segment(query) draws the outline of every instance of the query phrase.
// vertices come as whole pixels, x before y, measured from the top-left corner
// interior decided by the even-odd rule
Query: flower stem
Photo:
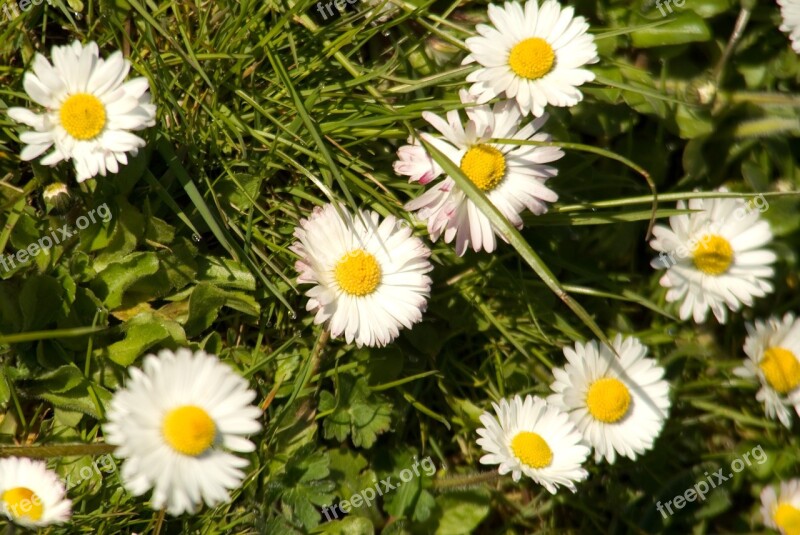
[[[92,443],[90,444],[37,445],[0,447],[0,458],[14,456],[37,458],[42,458],[89,455],[98,455],[111,453],[117,448],[115,446],[103,443]]]
[[[163,525],[166,511],[163,507],[158,513],[157,519],[156,521],[156,525],[154,529],[154,535],[160,535]]]
[[[438,491],[449,491],[462,490],[466,488],[481,485],[485,483],[492,483],[504,477],[495,470],[470,474],[463,474],[435,479],[433,482],[433,488]]]
[[[734,29],[715,69],[714,75],[716,83],[716,87],[720,87],[722,83],[726,67],[731,57],[736,46],[744,34],[744,31],[750,19],[750,18],[753,9],[743,4],[736,22]]]

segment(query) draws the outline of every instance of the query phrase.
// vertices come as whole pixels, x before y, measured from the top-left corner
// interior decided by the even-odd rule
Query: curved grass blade
[[[313,141],[319,151],[327,164],[329,171],[338,184],[348,202],[352,208],[357,209],[357,205],[350,192],[345,181],[326,144],[322,138],[321,132],[317,124],[311,117],[306,108],[306,106],[300,95],[294,86],[290,77],[283,64],[273,52],[269,46],[265,46],[265,54],[284,86],[287,92],[295,103],[295,108]]]
[[[244,262],[253,273],[258,276],[267,289],[288,309],[291,315],[295,314],[294,310],[280,291],[263,273],[249,255],[231,238],[229,233],[221,226],[205,201],[198,188],[182,165],[176,153],[166,139],[160,138],[158,142],[158,150],[170,168],[177,178],[197,210],[215,237],[228,252],[234,260]]]
[[[519,254],[555,295],[564,302],[599,339],[610,347],[613,347],[605,334],[584,308],[567,293],[553,274],[518,231],[499,211],[489,200],[483,192],[466,177],[458,166],[439,150],[423,139],[418,138],[428,153],[456,183],[467,196],[483,213],[490,221],[493,226]]]
[[[628,159],[613,152],[600,148],[578,143],[550,141],[545,142],[530,140],[518,140],[501,138],[490,140],[494,142],[515,145],[528,145],[548,147],[558,147],[566,149],[580,151],[595,154],[620,162],[636,172],[644,178],[652,193],[652,202],[651,215],[645,239],[647,242],[650,238],[652,229],[655,223],[658,205],[658,195],[655,184],[650,175],[645,169]]]
[[[66,329],[43,331],[34,331],[5,335],[0,335],[0,344],[12,344],[50,339],[84,336],[106,330],[108,327],[99,326],[97,327],[82,327]]]

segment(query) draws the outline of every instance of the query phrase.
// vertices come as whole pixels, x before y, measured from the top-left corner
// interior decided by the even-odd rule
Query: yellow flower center
[[[595,419],[605,423],[613,423],[618,421],[625,416],[630,406],[631,400],[631,396],[629,390],[622,382],[615,378],[603,378],[594,382],[589,389],[586,400],[587,407],[590,413]]]
[[[106,111],[102,102],[93,95],[85,93],[79,93],[69,96],[61,106],[59,115],[61,125],[71,137],[80,140],[87,140],[95,138],[103,129],[106,123]]]
[[[382,271],[379,263],[373,255],[361,249],[357,249],[346,254],[339,260],[334,269],[334,275],[337,282],[344,292],[359,297],[371,294],[377,289],[382,279]]]
[[[515,456],[523,463],[532,468],[538,469],[546,467],[552,462],[553,452],[545,440],[539,434],[532,432],[524,431],[519,433],[512,439],[511,448]]]
[[[538,79],[544,76],[550,72],[555,62],[555,52],[549,43],[544,39],[537,37],[533,37],[521,41],[512,48],[510,52],[508,61],[510,66],[514,73],[521,77],[532,80]]]
[[[765,350],[759,366],[768,382],[773,389],[781,394],[785,394],[796,388],[800,382],[800,363],[795,355],[789,350],[779,347],[772,347]]]
[[[199,407],[191,405],[186,405],[174,409],[168,412],[163,421],[162,428],[163,435],[166,441],[176,452],[189,456],[199,456],[209,449],[213,443],[216,436],[216,426],[213,420],[205,410]]]
[[[43,505],[38,495],[31,490],[25,487],[16,487],[4,492],[2,498],[5,503],[6,509],[13,519],[21,519],[25,517],[32,521],[37,521],[41,519],[43,512]]]
[[[693,261],[698,270],[708,275],[717,276],[727,271],[733,259],[733,250],[729,242],[723,237],[716,235],[708,235],[703,238],[694,249],[693,254]]]
[[[800,510],[796,508],[788,503],[780,503],[775,511],[773,518],[778,527],[782,529],[785,535],[800,535]]]
[[[505,158],[501,152],[495,148],[488,145],[477,145],[470,148],[463,156],[460,163],[460,168],[469,179],[478,187],[484,191],[489,191],[496,187],[504,178],[506,166]]]

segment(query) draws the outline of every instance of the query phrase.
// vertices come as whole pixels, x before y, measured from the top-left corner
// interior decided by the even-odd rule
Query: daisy
[[[574,7],[563,7],[555,0],[546,0],[540,6],[537,0],[528,0],[524,6],[517,2],[506,2],[503,8],[490,3],[487,14],[493,25],[479,24],[476,29],[480,36],[467,38],[465,42],[470,52],[462,64],[478,62],[482,67],[468,75],[467,82],[474,82],[469,91],[479,97],[479,103],[485,103],[501,94],[510,99],[516,99],[524,115],[532,113],[536,116],[542,115],[547,104],[560,107],[573,106],[584,98],[577,87],[596,78],[594,73],[581,67],[599,60],[593,36],[587,33],[589,26],[583,17],[574,17]]]
[[[431,279],[425,274],[433,269],[428,259],[431,252],[420,239],[413,237],[411,228],[391,215],[382,220],[376,212],[361,211],[355,216],[342,207],[328,204],[322,207],[316,207],[310,217],[301,221],[293,234],[297,240],[290,248],[301,258],[297,261],[298,283],[315,285],[305,294],[309,297],[306,309],[315,313],[314,324],[327,324],[334,338],[343,335],[348,343],[354,342],[359,346],[384,346],[394,340],[402,327],[409,328],[421,320],[430,293]]]
[[[188,349],[180,349],[175,353],[165,350],[145,358],[142,370],[132,368],[126,386],[115,393],[104,429],[107,443],[117,446],[115,455],[125,459],[121,470],[123,482],[127,490],[137,497],[154,488],[151,504],[154,509],[165,508],[173,515],[194,511],[201,502],[213,506],[230,500],[228,490],[240,487],[245,475],[242,469],[248,465],[247,460],[227,452],[253,452],[256,446],[244,436],[258,432],[261,427],[258,421],[262,411],[250,404],[257,395],[248,386],[246,381],[215,356],[201,351],[193,353]]]
[[[547,180],[557,175],[557,168],[545,164],[562,158],[564,152],[558,147],[489,143],[489,139],[504,139],[550,141],[552,136],[537,131],[546,123],[547,115],[543,116],[520,128],[521,110],[511,101],[504,101],[491,108],[487,105],[469,106],[465,110],[469,120],[463,127],[457,110],[449,111],[446,120],[430,112],[423,113],[424,119],[440,132],[445,140],[424,133],[420,136],[446,155],[476,185],[515,227],[522,228],[523,222],[520,215],[526,208],[538,216],[545,213],[548,207],[546,203],[557,201],[558,195],[544,184]],[[463,256],[470,245],[475,252],[482,250],[493,252],[496,247],[496,231],[488,219],[462,191],[451,177],[447,176],[417,198],[405,205],[406,210],[415,211],[419,218],[426,220],[431,240],[436,241],[443,234],[446,244],[455,240],[456,253]],[[444,172],[416,142],[409,140],[413,144],[400,147],[394,169],[396,173],[410,177],[410,181],[426,185]],[[471,104],[473,99],[463,90],[460,98],[464,104]]]
[[[783,535],[800,535],[800,479],[793,479],[780,484],[780,492],[777,496],[774,487],[770,486],[765,487],[761,493],[761,512],[765,526],[779,531]]]
[[[660,280],[660,285],[667,288],[666,301],[671,302],[682,300],[679,315],[684,321],[690,317],[699,323],[704,321],[710,308],[720,323],[726,323],[728,310],[737,311],[743,305],[752,306],[756,297],[762,297],[774,290],[768,279],[775,273],[771,265],[777,258],[774,252],[764,248],[773,238],[768,222],[760,218],[760,210],[755,210],[742,199],[720,198],[715,199],[690,199],[688,206],[694,213],[670,217],[670,226],[657,225],[653,231],[654,238],[650,243],[651,247],[660,252],[659,257],[652,260],[651,267],[667,270]],[[679,209],[686,209],[686,204],[681,200],[677,205]]]
[[[744,350],[748,357],[744,361],[744,366],[734,370],[735,374],[741,377],[752,379],[758,378],[761,387],[755,398],[765,404],[765,414],[772,419],[778,418],[785,427],[791,428],[791,411],[786,407],[793,406],[798,415],[800,415],[800,336],[800,321],[790,313],[782,318],[772,317],[766,322],[756,321],[755,325],[747,324],[748,336],[745,341]]]
[[[499,465],[498,471],[501,475],[511,472],[514,481],[519,481],[523,473],[545,488],[553,495],[561,485],[575,492],[575,483],[588,478],[588,472],[581,467],[589,453],[589,448],[581,444],[581,436],[569,420],[567,414],[548,404],[541,398],[528,395],[524,400],[517,394],[510,402],[504,398],[499,404],[493,403],[496,417],[487,412],[479,417],[485,427],[477,430],[479,437],[477,443],[488,453],[480,458],[480,463],[488,465]]]
[[[55,472],[48,470],[44,462],[23,458],[9,457],[0,460],[0,511],[14,523],[31,529],[66,522],[71,515],[71,501],[65,498],[65,486]]]
[[[550,387],[555,393],[548,397],[548,402],[569,414],[570,419],[595,451],[595,461],[600,462],[604,457],[611,465],[615,462],[617,454],[633,459],[651,448],[662,429],[670,406],[668,383],[663,379],[664,371],[654,359],[646,358],[647,348],[637,338],[617,336],[612,343],[613,349],[594,340],[584,345],[576,342],[574,349],[566,346],[563,350],[568,362],[565,367],[553,369],[555,381]]]
[[[792,42],[792,47],[795,52],[800,54],[800,0],[777,0],[781,9],[782,23],[779,29],[784,32],[789,32],[789,36]]]
[[[93,41],[85,46],[76,41],[69,45],[52,47],[52,64],[41,54],[36,53],[32,66],[32,71],[25,74],[23,84],[28,96],[45,110],[41,115],[20,107],[9,108],[8,114],[12,119],[34,129],[21,133],[20,140],[27,145],[19,155],[23,161],[33,160],[53,148],[40,162],[52,166],[62,161],[73,160],[77,181],[82,182],[98,174],[117,173],[120,165],[127,165],[127,152],[135,156],[146,141],[130,132],[154,125],[156,107],[150,103],[147,80],[140,77],[124,82],[131,66],[118,50],[105,60],[100,58],[98,47]]]
[[[57,215],[65,215],[74,204],[74,200],[69,190],[65,184],[57,182],[49,185],[43,189],[42,196],[44,203],[48,213],[52,211]]]

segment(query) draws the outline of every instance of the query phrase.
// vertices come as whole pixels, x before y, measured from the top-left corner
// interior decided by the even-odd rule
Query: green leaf
[[[385,508],[387,512],[396,516],[405,515],[417,522],[425,521],[430,515],[435,505],[435,500],[433,495],[427,490],[423,488],[420,480],[412,480],[412,481],[399,487],[397,491],[387,496]]]
[[[84,4],[83,4],[82,0],[67,0],[67,2],[74,12],[79,13],[83,12],[84,8]]]
[[[691,10],[704,19],[710,18],[726,12],[735,4],[734,0],[685,0],[684,8]]]
[[[19,301],[22,314],[22,331],[27,331],[41,329],[55,320],[61,311],[60,306],[62,302],[64,291],[61,284],[55,278],[45,275],[31,275],[23,284],[19,297]],[[69,301],[64,304],[69,307]]]
[[[128,255],[120,261],[114,262],[101,272],[93,282],[91,286],[97,295],[109,309],[113,310],[121,305],[123,295],[127,289],[139,280],[147,276],[152,275],[158,271],[159,263],[155,252],[137,252]]]
[[[146,239],[159,244],[168,244],[172,242],[175,236],[175,229],[163,220],[152,215],[146,213],[146,224],[145,237]]]
[[[72,428],[76,428],[78,424],[85,415],[80,412],[67,410],[56,408],[54,411],[54,421],[59,425]]]
[[[294,455],[296,451],[306,446],[314,440],[317,434],[318,426],[312,414],[303,401],[297,401],[284,408],[273,422],[274,437],[271,442],[275,452],[284,458]]]
[[[205,282],[201,282],[194,289],[189,300],[189,312],[185,327],[187,334],[193,336],[200,333],[209,327],[216,318],[223,305],[255,317],[259,315],[259,306],[252,296],[243,293],[226,291]]]
[[[338,388],[335,396],[327,391],[321,392],[319,406],[319,411],[325,413],[332,411],[324,420],[323,427],[325,437],[342,441],[351,436],[353,443],[356,447],[371,448],[379,435],[390,429],[391,420],[391,404],[385,401],[385,397],[371,392],[365,378],[361,377],[355,379],[349,375],[340,375]]]
[[[370,520],[372,524],[380,525],[383,521],[383,516],[379,506],[380,501],[378,491],[367,493],[361,492],[379,486],[380,480],[374,471],[368,468],[368,460],[357,451],[342,447],[337,450],[329,450],[331,477],[337,484],[336,492],[339,498],[350,501],[357,494],[361,494],[361,501],[358,506],[351,508],[349,513],[354,516],[362,517]],[[332,514],[336,514],[337,508]],[[375,495],[374,499],[370,494]]]
[[[435,535],[459,535],[472,533],[490,513],[490,492],[484,488],[464,491],[454,492],[441,495],[436,498],[437,509]]]
[[[120,259],[125,255],[134,251],[145,231],[145,219],[138,209],[121,196],[117,196],[114,201],[114,205],[108,208],[109,218],[106,222],[100,218],[96,224],[89,225],[86,229],[79,231],[81,237],[82,251],[89,252],[103,249],[94,260],[93,265],[96,271],[102,271],[111,263]]]
[[[194,282],[197,269],[197,250],[189,239],[181,237],[171,244],[169,249],[159,249],[156,253],[159,263],[159,268],[156,274],[140,279],[129,288],[129,292],[155,297],[164,297]]]
[[[254,291],[256,287],[256,282],[251,272],[244,266],[240,263],[232,260],[214,257],[201,257],[197,259],[198,267],[197,280],[210,282],[217,286],[228,287],[250,291]]]
[[[686,139],[691,139],[704,136],[713,132],[715,127],[710,114],[705,110],[699,110],[684,106],[678,106],[675,115],[675,120],[678,127],[681,138]]]
[[[62,393],[77,387],[84,383],[86,379],[78,368],[73,365],[64,365],[52,371],[40,375],[37,379],[40,388],[45,389],[50,392],[57,393]]]
[[[35,243],[40,238],[41,234],[37,225],[37,220],[27,213],[22,211],[14,225],[10,235],[10,243],[18,250],[25,250],[31,243]]]
[[[323,524],[319,529],[314,532],[329,535],[372,535],[376,532],[373,523],[369,520],[363,517],[357,516],[350,516],[341,520],[337,520]]]
[[[216,190],[220,200],[229,204],[243,211],[249,209],[253,204],[253,200],[258,198],[258,194],[264,177],[259,173],[256,174],[244,173],[231,176],[220,182]]]
[[[5,367],[0,367],[0,406],[5,407],[11,397],[10,387],[9,384],[9,380],[5,372]]]
[[[289,522],[281,517],[273,517],[266,522],[261,533],[267,533],[271,535],[303,535],[303,532],[299,531],[287,523]]]
[[[87,379],[75,365],[64,365],[52,371],[42,374],[35,380],[25,381],[20,390],[27,396],[42,399],[51,403],[58,408],[73,411],[78,411],[97,419],[102,418],[99,408],[92,395],[96,395],[99,402],[103,405],[107,405],[110,401],[112,396],[109,391]]]
[[[124,339],[109,346],[102,351],[102,355],[123,366],[128,366],[134,362],[136,358],[143,354],[151,347],[171,338],[170,333],[164,325],[168,320],[157,318],[150,312],[144,312],[135,316],[123,324],[122,329],[125,334]]]
[[[632,45],[637,48],[646,48],[670,45],[677,45],[695,42],[705,42],[712,38],[711,31],[704,19],[695,12],[684,10],[668,23],[663,25],[638,30],[631,33]]]
[[[329,458],[326,452],[313,451],[313,446],[310,445],[299,450],[284,465],[285,471],[272,479],[264,496],[265,502],[272,506],[274,500],[280,500],[284,513],[288,519],[298,522],[306,529],[316,527],[320,521],[320,514],[317,509],[323,506],[331,504],[334,496],[331,492],[335,486],[329,479]]]
[[[169,251],[160,251],[157,253],[161,268],[165,273],[171,287],[178,290],[196,280],[196,275],[198,267],[197,262],[197,249],[190,240],[181,237],[171,244]]]
[[[17,284],[13,282],[0,281],[0,333],[11,333],[20,331],[22,328],[22,324],[19,299],[19,288]]]

